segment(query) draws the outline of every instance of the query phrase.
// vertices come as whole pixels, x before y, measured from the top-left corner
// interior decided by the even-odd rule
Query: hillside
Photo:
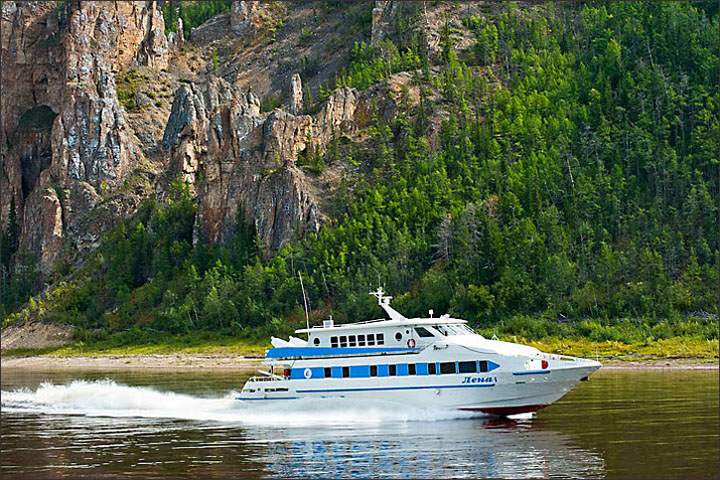
[[[421,315],[429,309],[467,319],[483,332],[537,339],[558,337],[634,343],[685,336],[718,342],[718,243],[718,12],[716,2],[617,2],[578,4],[399,2],[3,2],[2,11],[2,310],[4,325],[39,321],[75,326],[75,339],[91,343],[137,344],[177,335],[220,335],[259,339],[303,325],[301,275],[315,323],[331,314],[338,321],[359,321],[382,315],[367,292],[381,283],[404,314]]]

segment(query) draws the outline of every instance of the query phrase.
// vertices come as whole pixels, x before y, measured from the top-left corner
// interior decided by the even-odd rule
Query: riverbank
[[[42,354],[38,355],[3,355],[0,359],[3,368],[45,370],[134,370],[138,369],[159,370],[197,370],[202,369],[244,371],[251,371],[257,369],[263,359],[255,356],[245,356],[233,354],[217,354],[173,353],[174,354],[74,355]],[[625,357],[621,358],[600,358],[604,369],[718,369],[718,358],[681,358],[677,357],[660,359],[656,358]]]
[[[259,366],[262,359],[228,354],[215,354],[211,355],[199,354],[177,353],[175,354],[145,354],[123,355],[47,355],[9,356],[3,355],[0,359],[2,368],[30,369],[43,370],[120,370],[124,369],[133,370],[138,369],[161,370],[193,370],[204,369],[246,371],[254,370]]]

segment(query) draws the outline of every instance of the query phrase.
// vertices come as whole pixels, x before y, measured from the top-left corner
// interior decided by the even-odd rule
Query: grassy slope
[[[550,337],[535,341],[531,341],[513,336],[500,336],[501,340],[531,345],[546,352],[591,358],[610,359],[618,361],[642,361],[653,362],[665,359],[685,359],[692,362],[717,363],[719,349],[718,340],[708,340],[697,337],[680,337],[640,342],[630,344],[610,341],[596,342],[584,339],[573,339]],[[159,343],[124,346],[117,346],[98,344],[86,345],[79,342],[74,345],[56,348],[36,349],[19,349],[3,351],[3,356],[57,355],[82,356],[113,355],[172,354],[207,354],[253,356],[262,356],[269,343],[229,338],[206,339],[195,336],[170,338]]]

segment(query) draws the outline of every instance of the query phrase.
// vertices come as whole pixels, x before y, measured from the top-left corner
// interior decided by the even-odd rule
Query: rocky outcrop
[[[47,160],[43,161],[38,158],[38,153],[45,157],[50,156],[49,152],[51,124],[30,121],[34,116],[31,107],[45,105],[50,111],[57,112],[60,86],[59,60],[52,54],[52,44],[58,40],[59,27],[57,11],[51,2],[30,2],[20,5],[13,2],[3,2],[0,28],[2,101],[0,105],[1,122],[0,127],[0,155],[2,159],[2,171],[0,177],[0,200],[2,225],[5,225],[9,216],[10,198],[14,195],[18,218],[21,219],[25,199],[33,189],[39,174],[35,165],[47,167]]]
[[[144,65],[160,69],[167,67],[168,63],[168,41],[164,32],[165,28],[163,13],[156,1],[152,1],[149,6],[141,10],[140,18],[142,31],[144,36],[136,55],[136,60],[139,65]],[[181,19],[178,18],[180,30],[182,33],[182,26]]]
[[[236,34],[240,35],[247,29],[258,16],[260,11],[262,2],[258,1],[234,1],[231,6],[230,19],[231,27]]]
[[[39,261],[40,266],[47,270],[53,266],[56,254],[62,246],[63,234],[63,215],[61,202],[54,188],[48,184],[48,171],[44,171],[42,180],[37,188],[33,190],[26,200],[23,218],[21,243],[29,253],[34,254]]]
[[[301,77],[298,73],[294,73],[291,79],[290,100],[290,112],[294,115],[298,115],[303,113],[303,94]]]
[[[236,88],[221,78],[211,77],[209,81],[201,85],[193,84],[182,85],[175,94],[170,115],[165,130],[162,141],[163,148],[171,152],[170,163],[174,171],[179,172],[185,180],[194,183],[196,174],[199,170],[200,164],[200,156],[206,154],[208,141],[208,123],[212,112],[221,104],[229,104],[233,98],[241,96]],[[246,105],[259,113],[259,100],[250,93],[245,100]]]
[[[195,186],[198,200],[198,211],[196,219],[196,239],[202,238],[214,244],[226,242],[236,232],[238,220],[253,225],[260,239],[266,256],[281,248],[296,234],[302,235],[319,230],[323,217],[312,180],[296,163],[299,155],[309,147],[324,149],[332,140],[334,135],[353,134],[371,118],[371,109],[377,106],[381,117],[395,114],[392,100],[371,101],[379,95],[372,89],[361,94],[354,89],[343,87],[330,97],[320,111],[313,116],[289,113],[281,109],[261,115],[258,100],[253,94],[240,94],[221,81],[212,80],[206,85],[185,85],[177,91],[163,141],[164,148],[168,149],[177,172],[192,181],[202,175],[202,181]],[[222,97],[221,92],[232,92],[232,98]]]
[[[394,18],[396,14],[399,3],[391,0],[375,1],[375,7],[372,12],[371,35],[371,44],[374,45],[383,40],[388,34],[392,27]]]
[[[146,65],[158,68],[166,67],[168,51],[162,14],[155,1],[132,2],[66,2],[59,12],[55,2],[2,2],[2,78],[3,92],[0,152],[3,168],[0,178],[2,197],[2,224],[7,223],[9,196],[14,194],[18,218],[23,219],[19,246],[38,255],[43,272],[50,273],[65,238],[76,249],[88,248],[82,235],[67,235],[87,226],[85,218],[99,201],[98,190],[110,190],[121,183],[141,158],[117,98],[114,75],[134,65]],[[74,192],[89,192],[90,201],[74,201]],[[70,192],[62,202],[56,191]]]
[[[185,41],[184,36],[184,27],[182,18],[178,18],[176,26],[176,32],[170,32],[167,37],[168,44],[177,45],[181,45]]]

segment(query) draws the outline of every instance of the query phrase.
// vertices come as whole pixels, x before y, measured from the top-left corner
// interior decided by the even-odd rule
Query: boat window
[[[416,365],[414,364],[408,364],[408,375],[416,375]]]
[[[320,344],[320,339],[316,337],[313,341],[313,342],[315,346],[319,346]]]
[[[365,345],[365,335],[363,334],[361,334],[357,336],[357,343],[359,347],[364,347]]]
[[[329,367],[325,367],[324,370],[324,377],[327,378],[331,378],[332,376],[332,369]]]
[[[464,325],[452,325],[451,328],[457,335],[466,335],[468,332],[461,327]]]
[[[340,347],[343,348],[347,347],[347,336],[340,336]]]
[[[402,339],[402,334],[401,332],[397,332],[395,335],[395,339],[398,341],[401,341]]]
[[[467,325],[465,324],[461,324],[463,325],[459,325],[460,328],[466,332],[466,333],[473,334],[475,333],[473,329]]]
[[[439,331],[442,335],[446,336],[450,335],[450,333],[446,326],[438,325],[434,327],[434,328]]]
[[[428,374],[431,375],[435,375],[436,373],[436,364],[434,363],[428,363]]]
[[[480,372],[487,372],[488,370],[488,362],[485,360],[483,360],[479,362],[480,370]]]
[[[425,328],[423,327],[415,327],[414,329],[418,336],[424,338],[434,337],[434,335]]]
[[[375,335],[373,334],[368,334],[367,337],[367,345],[370,346],[374,346],[375,344]]]
[[[345,378],[349,377],[350,376],[349,367],[347,366],[343,367],[342,368],[342,377]]]
[[[380,333],[379,333],[376,335],[377,345],[384,345],[384,334]]]
[[[356,341],[356,337],[355,335],[351,335],[347,338],[349,338],[349,347],[356,347],[357,345]]]
[[[443,374],[455,374],[456,372],[456,366],[455,362],[441,362],[440,365],[440,373]]]
[[[459,368],[459,373],[473,373],[477,372],[477,362],[475,361],[461,361],[458,366]]]
[[[375,377],[376,377],[378,373],[378,369],[377,365],[371,365],[370,368],[370,376]]]
[[[388,367],[388,375],[391,376],[396,376],[397,374],[397,366],[393,364],[390,364]]]
[[[337,348],[338,346],[338,338],[337,336],[333,336],[332,338],[331,336],[331,347],[333,348]]]

